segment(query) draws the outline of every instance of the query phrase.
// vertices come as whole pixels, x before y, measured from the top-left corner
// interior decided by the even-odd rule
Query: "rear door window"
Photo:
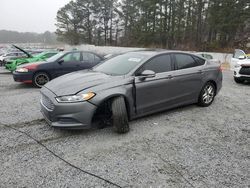
[[[94,54],[87,52],[82,52],[82,61],[85,62],[90,63],[94,63],[95,62],[95,58]]]
[[[175,54],[176,65],[177,69],[183,69],[195,67],[195,66],[199,66],[198,62],[197,64],[196,62],[192,56],[191,55],[183,54]]]

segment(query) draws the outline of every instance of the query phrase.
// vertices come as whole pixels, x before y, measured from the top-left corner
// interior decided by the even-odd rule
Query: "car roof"
[[[91,53],[96,54],[96,53],[92,51],[78,50],[64,50],[66,51],[61,51],[65,53],[78,52],[78,53],[81,52],[87,52]],[[98,54],[97,53],[97,55],[98,55]]]
[[[149,56],[154,56],[159,54],[160,56],[160,54],[173,53],[180,53],[194,55],[194,54],[188,52],[180,51],[168,50],[160,49],[157,49],[153,50],[141,50],[129,52],[126,53],[132,53],[144,55]]]

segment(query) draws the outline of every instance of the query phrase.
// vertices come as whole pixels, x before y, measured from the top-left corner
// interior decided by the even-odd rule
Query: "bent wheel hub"
[[[207,85],[204,89],[204,90],[202,98],[204,102],[204,103],[208,104],[211,103],[214,97],[214,89],[211,85]]]

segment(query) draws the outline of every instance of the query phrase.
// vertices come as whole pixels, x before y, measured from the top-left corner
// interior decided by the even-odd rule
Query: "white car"
[[[249,79],[250,82],[250,56],[245,53],[244,51],[240,50],[235,50],[235,52],[232,59],[231,63],[233,67],[234,71],[234,79],[236,83],[242,83]]]
[[[15,57],[19,57],[24,56],[24,53],[22,52],[7,52],[9,53],[5,53],[0,56],[0,61],[2,61],[6,58]]]

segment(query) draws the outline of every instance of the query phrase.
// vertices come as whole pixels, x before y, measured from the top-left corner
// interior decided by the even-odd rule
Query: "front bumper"
[[[85,102],[67,103],[59,103],[55,100],[56,95],[46,88],[44,86],[41,90],[42,98],[40,101],[41,107],[41,112],[43,115],[45,119],[50,126],[61,128],[76,129],[87,129],[91,128],[91,126],[92,118],[94,114],[97,107],[94,105],[86,101]]]
[[[31,83],[32,83],[33,76],[33,72],[21,73],[14,71],[13,73],[13,77],[14,81],[18,82]]]
[[[241,78],[245,80],[250,80],[250,67],[238,67],[240,68],[235,68],[234,71],[234,77],[239,78]]]

